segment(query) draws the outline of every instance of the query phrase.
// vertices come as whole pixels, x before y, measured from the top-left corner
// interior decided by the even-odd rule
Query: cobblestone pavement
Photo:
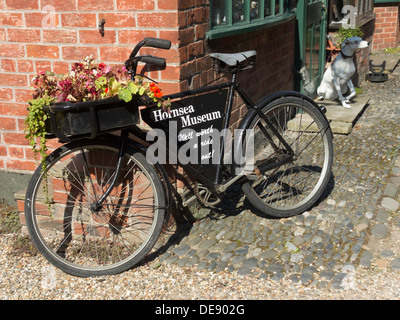
[[[399,73],[395,71],[387,82],[379,84],[365,82],[361,85],[364,95],[370,97],[369,104],[349,135],[334,135],[334,158],[333,173],[329,187],[319,204],[304,214],[287,219],[272,219],[259,216],[246,205],[246,201],[235,203],[237,198],[225,201],[225,211],[221,214],[214,214],[188,227],[165,252],[158,256],[153,263],[164,263],[180,267],[193,266],[199,269],[217,272],[225,270],[232,273],[276,280],[288,278],[297,283],[335,288],[343,288],[350,275],[358,268],[367,268],[372,266],[388,270],[400,269],[400,219],[399,212],[400,192],[400,86]],[[238,194],[239,190],[234,188],[232,194]]]

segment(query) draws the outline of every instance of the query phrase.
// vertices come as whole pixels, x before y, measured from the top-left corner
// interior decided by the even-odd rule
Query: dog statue
[[[348,103],[356,94],[351,78],[357,70],[353,61],[353,57],[357,50],[368,47],[368,42],[358,37],[351,37],[343,41],[340,52],[332,63],[325,72],[321,83],[317,90],[318,98],[320,100],[326,99],[331,100],[339,99],[343,107],[348,109],[352,107]],[[347,90],[347,86],[351,93],[345,97],[343,95]]]

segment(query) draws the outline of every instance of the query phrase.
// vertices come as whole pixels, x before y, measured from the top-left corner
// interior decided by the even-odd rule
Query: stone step
[[[343,107],[339,102],[335,101],[330,101],[326,100],[322,101],[315,101],[320,105],[325,106],[327,110],[326,115],[327,118],[330,122],[333,133],[342,134],[349,134],[356,122],[359,117],[368,105],[369,98],[361,95],[357,95],[350,101],[351,109],[347,109]]]
[[[352,130],[355,123],[358,118],[368,105],[369,98],[360,95],[353,98],[351,102],[351,109],[347,109],[342,107],[342,105],[335,101],[323,100],[325,101],[316,101],[318,105],[325,106],[327,110],[326,115],[331,127],[333,133],[340,134],[349,134]],[[302,117],[302,127],[306,129],[311,132],[316,132],[316,127],[312,125],[310,126],[312,119],[307,120],[305,117]],[[298,119],[294,119],[288,122],[289,130],[292,125],[294,129],[298,127]]]

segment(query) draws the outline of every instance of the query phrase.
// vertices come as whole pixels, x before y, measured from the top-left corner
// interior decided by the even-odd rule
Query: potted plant
[[[43,167],[47,151],[46,142],[48,137],[58,137],[63,143],[69,140],[68,136],[87,134],[92,137],[99,132],[105,132],[134,124],[138,104],[140,99],[148,99],[160,107],[167,108],[170,100],[164,100],[160,89],[153,83],[143,81],[142,77],[131,78],[125,67],[119,68],[113,68],[103,63],[95,64],[92,56],[73,64],[70,72],[65,75],[56,75],[52,72],[41,71],[32,79],[33,85],[33,99],[29,101],[28,115],[25,120],[26,130],[26,137],[29,141],[36,157],[40,154]],[[90,128],[78,124],[74,126],[77,121],[90,125]],[[126,113],[131,115],[127,120]],[[121,124],[117,119],[123,119]]]

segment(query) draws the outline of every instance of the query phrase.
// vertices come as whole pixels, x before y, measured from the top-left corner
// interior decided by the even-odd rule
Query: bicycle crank
[[[195,183],[194,190],[195,193],[200,202],[207,206],[211,207],[216,205],[217,204],[221,201],[221,199],[207,188],[207,187],[196,181]]]

